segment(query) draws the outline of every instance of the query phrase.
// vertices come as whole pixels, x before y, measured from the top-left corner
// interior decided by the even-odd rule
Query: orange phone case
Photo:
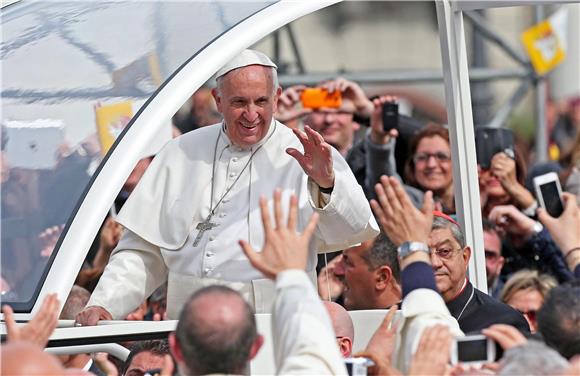
[[[316,109],[317,108],[339,108],[342,103],[341,93],[337,91],[330,93],[325,89],[321,88],[308,88],[304,89],[301,95],[301,100],[303,107]]]

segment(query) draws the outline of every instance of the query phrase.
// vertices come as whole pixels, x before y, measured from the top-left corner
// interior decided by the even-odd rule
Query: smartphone
[[[398,107],[399,107],[398,103],[394,102],[387,102],[382,104],[382,115],[383,129],[385,133],[393,129],[398,129],[399,117],[399,111]]]
[[[546,174],[538,176],[533,179],[536,195],[539,205],[543,208],[553,217],[558,217],[564,212],[564,207],[561,196],[562,196],[562,190],[558,175],[554,171]]]
[[[481,167],[483,169],[489,169],[491,166],[491,161],[494,155],[500,152],[505,152],[510,157],[515,158],[513,132],[509,129],[501,128],[480,127],[476,129],[475,137],[476,139],[476,150],[477,162]]]
[[[323,108],[339,108],[342,104],[342,96],[340,91],[329,92],[323,88],[307,88],[302,91],[301,96],[301,100],[303,108],[310,108],[314,109]]]
[[[459,337],[455,339],[451,349],[451,363],[454,365],[458,363],[470,364],[474,365],[494,362],[496,359],[496,345],[493,340],[480,334],[474,335],[467,335],[463,337]]]

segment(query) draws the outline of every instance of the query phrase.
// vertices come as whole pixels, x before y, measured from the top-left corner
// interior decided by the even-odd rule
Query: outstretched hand
[[[24,341],[40,347],[44,349],[50,336],[58,323],[59,308],[60,304],[56,294],[49,294],[44,299],[40,309],[30,321],[24,325],[17,325],[13,317],[13,311],[11,307],[7,305],[3,306],[2,311],[4,315],[6,326],[8,341]]]
[[[298,198],[293,194],[290,199],[290,208],[287,222],[284,220],[281,201],[281,193],[278,188],[274,194],[274,205],[275,227],[272,226],[267,201],[264,197],[260,197],[260,207],[265,237],[264,247],[260,253],[256,252],[248,242],[240,239],[239,243],[253,267],[260,271],[266,278],[275,279],[280,272],[290,269],[296,269],[305,270],[308,257],[308,246],[318,221],[318,214],[314,213],[302,234],[295,232],[298,218]]]
[[[552,217],[545,209],[541,208],[538,209],[538,218],[548,230],[554,241],[562,251],[566,253],[573,248],[580,247],[580,210],[577,203],[576,197],[568,192],[564,192],[561,197],[565,203],[565,208],[563,213],[557,218]]]
[[[406,241],[427,243],[433,220],[433,214],[434,204],[431,190],[427,191],[424,196],[424,201],[422,209],[418,210],[413,204],[404,189],[401,183],[394,177],[388,177],[383,175],[375,188],[377,195],[377,200],[371,200],[371,206],[379,223],[386,234],[397,247]]]
[[[306,174],[319,186],[323,188],[330,188],[334,186],[334,176],[332,153],[332,147],[326,143],[321,135],[307,126],[305,126],[305,132],[298,129],[292,129],[295,134],[304,148],[304,154],[294,148],[289,148],[285,150],[289,155],[296,159]]]

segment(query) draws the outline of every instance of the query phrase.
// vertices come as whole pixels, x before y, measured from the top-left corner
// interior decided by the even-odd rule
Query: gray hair
[[[272,94],[275,94],[279,86],[279,82],[278,78],[277,71],[274,67],[271,67],[263,66],[263,68],[271,70],[272,80],[273,89]],[[233,70],[229,72],[222,76],[216,78],[216,88],[218,95],[222,94],[223,83],[226,76],[232,72],[233,72],[246,67],[242,67]]]
[[[498,375],[526,375],[535,376],[555,374],[566,369],[569,365],[565,358],[561,356],[558,352],[550,348],[543,343],[535,340],[530,340],[526,345],[515,347],[510,349],[505,352],[500,364],[500,369]]]
[[[457,241],[461,248],[464,248],[466,245],[465,237],[460,227],[456,224],[442,217],[434,216],[433,221],[432,227],[432,231],[439,229],[449,229],[451,232],[453,237]]]

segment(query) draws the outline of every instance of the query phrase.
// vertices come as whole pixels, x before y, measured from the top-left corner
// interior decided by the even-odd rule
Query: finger
[[[309,126],[305,126],[305,130],[309,141],[316,146],[318,146],[324,141],[321,141],[321,137],[316,131],[312,130]]]
[[[288,148],[287,150],[286,148],[286,153],[293,157],[299,164],[304,171],[306,172],[310,170],[308,160],[301,152],[296,149],[292,148]]]
[[[283,212],[282,208],[281,199],[281,190],[277,187],[274,193],[274,213],[276,224],[276,229],[280,229],[283,228],[284,224]]]
[[[309,222],[303,232],[302,237],[308,240],[309,241],[313,234],[316,228],[319,218],[319,217],[318,213],[313,213],[313,214],[310,219]]]
[[[432,220],[434,208],[435,204],[434,205],[433,192],[431,191],[427,191],[424,196],[424,198],[423,205],[421,210],[424,215]]]
[[[262,196],[259,201],[260,205],[260,209],[264,232],[267,235],[269,231],[271,231],[272,228],[270,220],[270,215],[268,205],[266,198]]]
[[[253,248],[248,242],[243,240],[239,240],[239,244],[249,261],[252,266],[261,272],[262,272],[265,267],[261,259],[261,255],[256,252]]]
[[[404,208],[409,209],[414,206],[410,200],[401,183],[394,177],[390,177],[389,180],[393,189],[394,192],[398,200],[402,205]]]
[[[397,129],[393,129],[389,131],[389,136],[393,138],[397,138],[399,134],[398,130]]]
[[[391,306],[382,322],[380,326],[381,327],[380,331],[386,332],[393,331],[393,327],[392,323],[397,311],[397,307],[398,306],[395,305]]]
[[[383,231],[385,231],[385,229],[388,223],[387,222],[387,217],[384,211],[380,205],[376,200],[372,199],[370,202],[371,207],[379,224]]]
[[[380,207],[385,219],[390,218],[393,214],[393,209],[389,200],[388,200],[385,188],[385,185],[381,178],[381,182],[375,185],[375,189],[377,196],[377,200],[376,200]]]
[[[404,207],[403,202],[399,198],[394,188],[393,180],[385,176],[381,177],[381,182],[383,185],[385,192],[386,199],[393,211],[400,212]]]
[[[289,231],[293,232],[292,233],[296,232],[296,228],[298,211],[298,200],[295,194],[293,193],[290,198],[290,206],[288,220],[287,226]]]
[[[18,331],[18,328],[13,315],[13,311],[11,307],[7,305],[2,306],[2,311],[4,315],[4,317],[8,339],[15,340],[19,339],[14,337]]]
[[[578,203],[575,195],[572,194],[568,192],[563,192],[562,195],[562,199],[564,202],[565,207],[564,212],[567,213],[572,213],[575,211],[579,210],[578,207]]]
[[[293,132],[296,136],[302,145],[305,147],[308,145],[308,136],[302,131],[294,127]]]

